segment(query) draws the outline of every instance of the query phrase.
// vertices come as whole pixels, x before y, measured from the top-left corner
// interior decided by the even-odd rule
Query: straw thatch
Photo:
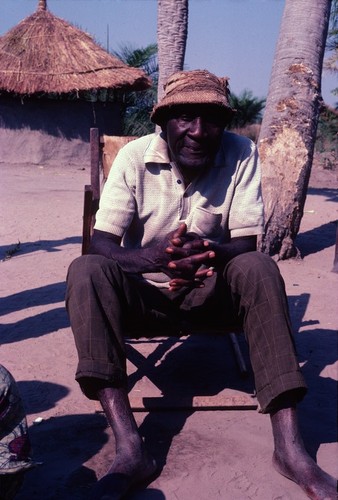
[[[38,9],[34,14],[26,18],[0,38],[0,90],[20,94],[53,93],[65,93],[96,89],[137,90],[143,90],[149,87],[151,82],[142,70],[130,67],[104,50],[87,34],[49,12],[46,7],[46,0],[39,0]]]

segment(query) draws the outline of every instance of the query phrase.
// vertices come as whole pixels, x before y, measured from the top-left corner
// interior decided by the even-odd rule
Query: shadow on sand
[[[91,487],[96,480],[96,472],[83,465],[92,457],[99,453],[108,441],[113,457],[114,443],[104,415],[94,414],[75,414],[51,418],[40,425],[33,425],[30,430],[35,460],[45,463],[27,474],[24,485],[16,500],[57,500],[85,500]],[[134,351],[132,341],[128,350],[130,359],[137,367],[137,371],[129,376],[131,388],[145,371],[159,388],[164,399],[180,393],[188,402],[196,395],[215,395],[227,387],[251,394],[253,390],[252,373],[246,380],[240,379],[228,337],[224,335],[205,334],[188,337],[173,348],[176,339],[169,338],[155,346],[152,356],[145,359]],[[309,393],[299,407],[300,424],[306,446],[314,459],[321,444],[336,442],[336,412],[332,410],[332,399],[336,400],[336,382],[331,378],[322,374],[323,370],[337,360],[337,332],[321,328],[304,330],[304,327],[319,323],[315,318],[306,324],[303,319],[309,300],[309,294],[301,294],[288,297],[295,333],[295,338],[299,359],[303,364],[302,370],[310,388]],[[149,451],[157,461],[161,470],[165,466],[172,441],[182,430],[187,420],[196,410],[182,411],[148,411],[139,429]],[[67,392],[66,388],[40,381],[23,381],[18,385],[28,403],[27,412],[38,412],[54,406],[56,401],[64,397]],[[161,491],[151,487],[145,491],[137,492],[128,498],[136,500],[161,500],[165,498]],[[245,359],[249,365],[247,345],[242,334],[239,340]],[[160,364],[155,363],[159,358],[163,359]]]

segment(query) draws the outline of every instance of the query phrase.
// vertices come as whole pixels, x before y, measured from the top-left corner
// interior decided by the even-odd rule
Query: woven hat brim
[[[171,110],[175,107],[187,104],[197,104],[215,106],[222,112],[226,121],[230,119],[236,111],[229,105],[224,102],[224,99],[219,98],[214,91],[200,90],[202,91],[188,92],[183,91],[173,96],[165,96],[154,108],[151,114],[151,118],[152,122],[161,125],[169,116]]]

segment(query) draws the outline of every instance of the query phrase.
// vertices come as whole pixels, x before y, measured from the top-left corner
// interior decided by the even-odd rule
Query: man
[[[318,467],[305,451],[298,429],[295,406],[305,395],[306,387],[297,362],[292,339],[284,285],[277,266],[269,257],[256,251],[256,237],[262,232],[263,220],[259,165],[256,148],[249,139],[224,131],[234,112],[230,105],[227,81],[203,70],[177,72],[168,79],[163,98],[153,111],[151,120],[162,127],[162,134],[143,137],[128,144],[118,154],[103,191],[89,255],[81,257],[70,265],[68,280],[67,305],[79,357],[79,363],[76,377],[84,393],[88,398],[100,401],[116,439],[116,457],[107,474],[97,484],[92,498],[121,498],[132,486],[151,477],[156,471],[156,465],[145,449],[130,408],[127,391],[124,334],[142,323],[147,334],[154,332],[154,324],[164,326],[174,335],[186,323],[242,323],[248,340],[258,399],[262,412],[270,414],[275,445],[273,462],[279,472],[297,482],[311,498],[335,498],[335,481]]]

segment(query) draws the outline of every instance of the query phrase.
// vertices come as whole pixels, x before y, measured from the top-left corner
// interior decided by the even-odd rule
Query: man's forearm
[[[230,260],[238,255],[252,251],[255,251],[257,246],[257,240],[256,236],[247,236],[249,237],[233,238],[229,243],[219,244],[210,244],[210,248],[215,252],[216,256],[214,260],[215,267],[224,267]]]
[[[163,261],[164,259],[159,260],[157,251],[152,248],[142,248],[129,250],[120,246],[117,238],[106,233],[94,231],[89,251],[90,254],[97,254],[114,260],[119,263],[120,267],[125,271],[131,273],[162,272],[166,269],[165,263]]]

